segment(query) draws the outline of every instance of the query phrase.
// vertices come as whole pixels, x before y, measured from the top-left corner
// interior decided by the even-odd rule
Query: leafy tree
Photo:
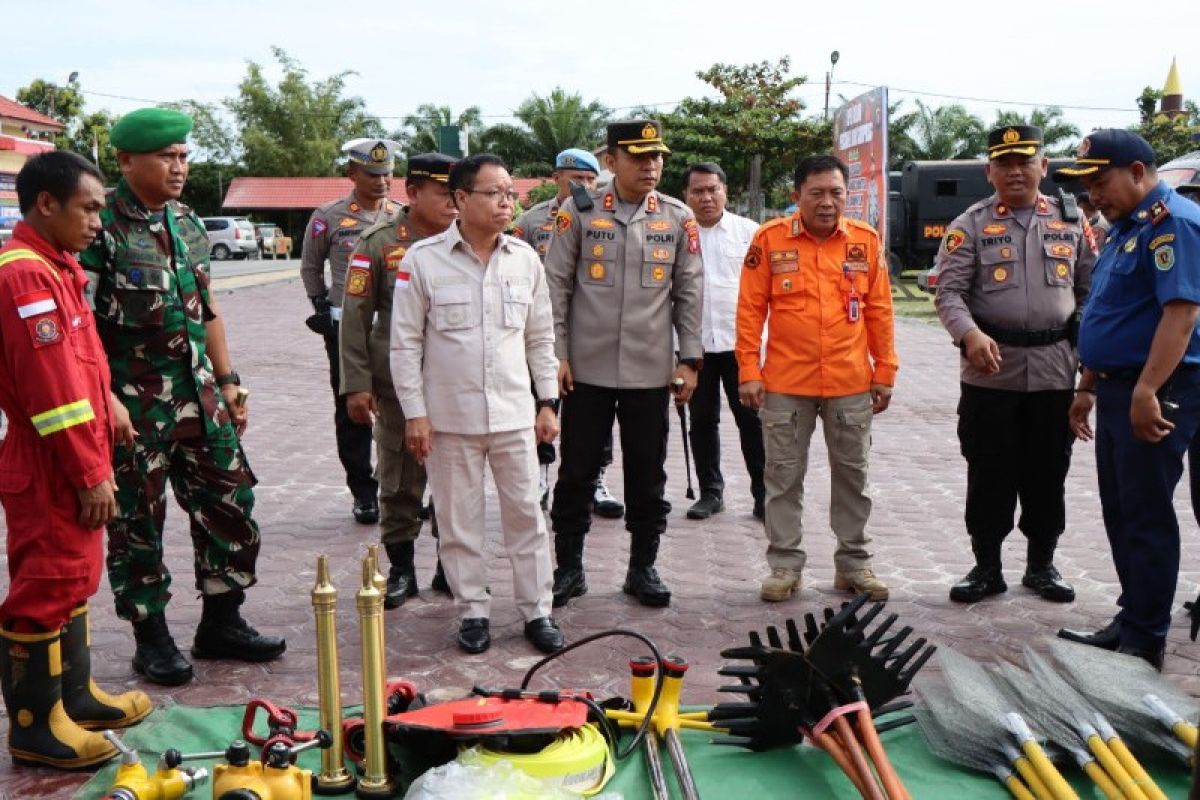
[[[84,106],[84,100],[77,77],[72,72],[72,80],[65,85],[57,85],[39,78],[33,80],[28,86],[18,89],[15,97],[18,102],[58,121],[69,128],[81,114]]]
[[[407,155],[438,151],[438,127],[455,125],[468,131],[468,147],[470,152],[480,152],[480,134],[483,128],[479,106],[471,106],[465,109],[456,117],[449,106],[441,106],[431,103],[425,103],[418,106],[413,114],[405,116],[402,122],[402,129],[394,135],[402,144]]]
[[[673,111],[662,116],[667,141],[673,152],[664,167],[663,191],[678,195],[682,192],[682,174],[688,164],[698,161],[716,161],[727,172],[731,194],[751,194],[751,173],[754,162],[761,163],[761,190],[768,193],[780,186],[783,192],[797,160],[808,154],[829,151],[831,130],[830,123],[802,116],[805,106],[792,92],[807,81],[805,76],[790,76],[790,59],[784,57],[776,62],[764,61],[742,66],[718,63],[696,74],[720,94],[718,98],[686,98]],[[757,214],[760,197],[748,196],[751,213]]]
[[[108,185],[114,185],[120,176],[120,172],[115,152],[109,144],[109,131],[118,118],[106,110],[102,110],[83,114],[69,130],[65,139],[61,146],[96,161],[103,174]]]
[[[916,102],[917,109],[897,118],[891,126],[891,130],[900,129],[906,134],[902,137],[890,137],[894,163],[912,160],[944,160],[981,158],[986,150],[986,131],[983,122],[961,105],[955,104],[935,108],[925,105],[919,98]]]
[[[1018,125],[1032,125],[1042,129],[1047,154],[1052,157],[1069,155],[1073,153],[1075,148],[1074,140],[1080,136],[1079,128],[1065,119],[1061,107],[1049,106],[1044,108],[1034,108],[1027,116],[1018,111],[1010,110],[1002,110],[998,112],[993,128]]]
[[[1147,86],[1137,100],[1142,121],[1132,128],[1145,138],[1154,149],[1159,165],[1200,148],[1200,109],[1194,101],[1185,101],[1183,113],[1170,120],[1159,113],[1157,109],[1162,92]]]
[[[526,206],[530,207],[544,201],[552,199],[557,195],[558,189],[557,184],[553,181],[547,181],[532,188],[527,194]]]
[[[231,142],[240,142],[239,160],[249,174],[263,176],[330,176],[337,175],[343,141],[359,136],[383,135],[379,120],[367,114],[362,98],[344,96],[346,80],[354,72],[344,71],[318,81],[311,81],[306,71],[281,48],[273,47],[272,52],[284,74],[277,86],[269,85],[258,62],[248,62],[246,76],[239,85],[238,95],[223,104],[232,113],[237,133],[227,135],[205,129],[210,123],[220,129],[217,118],[203,119],[201,147],[214,149],[214,155],[230,156]]]
[[[602,142],[605,127],[610,115],[609,110],[598,101],[584,102],[581,95],[557,87],[544,97],[534,94],[521,103],[514,115],[525,127],[514,125],[495,125],[485,130],[482,136],[483,147],[504,157],[518,174],[536,176],[550,174],[556,155],[564,149],[578,147],[590,150]]]

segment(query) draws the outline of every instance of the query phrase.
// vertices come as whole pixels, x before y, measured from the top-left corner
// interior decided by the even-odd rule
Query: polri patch
[[[943,246],[947,255],[951,255],[965,243],[966,239],[966,233],[959,229],[952,229],[944,236]]]
[[[556,234],[560,235],[568,230],[572,222],[572,217],[570,213],[564,210],[557,213],[555,221],[555,228]]]
[[[1165,245],[1154,251],[1154,258],[1155,266],[1161,271],[1169,271],[1175,264],[1175,258],[1173,246],[1169,245]]]

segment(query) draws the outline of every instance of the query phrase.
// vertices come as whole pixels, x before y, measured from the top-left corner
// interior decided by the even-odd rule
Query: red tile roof
[[[56,120],[40,113],[4,96],[0,95],[0,117],[19,120],[62,131],[66,126]]]
[[[350,179],[341,177],[305,178],[277,178],[242,177],[231,180],[223,202],[223,208],[232,209],[278,210],[295,209],[313,209],[320,205],[349,195],[353,187]],[[524,198],[531,189],[543,183],[546,179],[515,178],[514,182],[516,191]],[[392,181],[390,198],[401,203],[407,202],[404,180],[398,178]]]

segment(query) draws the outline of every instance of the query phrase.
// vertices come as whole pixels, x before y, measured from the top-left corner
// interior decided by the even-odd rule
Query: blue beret
[[[598,175],[600,170],[598,161],[593,154],[585,150],[577,148],[571,148],[563,151],[558,154],[555,161],[555,169],[589,170]]]
[[[117,150],[132,153],[147,153],[156,151],[172,145],[184,143],[193,126],[193,119],[186,114],[172,109],[160,108],[144,108],[123,115],[112,128],[109,135],[112,146]]]

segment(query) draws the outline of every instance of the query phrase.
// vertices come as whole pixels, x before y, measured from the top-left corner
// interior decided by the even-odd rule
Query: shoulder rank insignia
[[[349,211],[352,213],[357,213],[360,209],[360,205],[356,202],[352,202],[349,206]]]
[[[1036,209],[1036,213],[1040,215],[1045,215],[1050,214],[1050,208],[1046,198],[1039,196]]]
[[[1149,210],[1151,215],[1152,224],[1157,224],[1170,215],[1170,212],[1166,205],[1160,200],[1153,203]]]
[[[1009,209],[1007,205],[1003,203],[997,203],[994,207],[993,213],[994,217],[999,218],[1007,217],[1009,214]]]
[[[615,202],[613,194],[609,192],[605,194],[602,205],[603,210],[610,211],[614,210]]]
[[[646,209],[647,213],[657,213],[658,209],[658,199],[656,194],[652,193],[646,197]]]
[[[405,240],[411,239],[410,231],[407,225],[401,224],[397,228],[397,235],[400,239]]]
[[[800,221],[798,217],[793,217],[791,224],[791,236],[796,237],[800,235],[801,225]]]

